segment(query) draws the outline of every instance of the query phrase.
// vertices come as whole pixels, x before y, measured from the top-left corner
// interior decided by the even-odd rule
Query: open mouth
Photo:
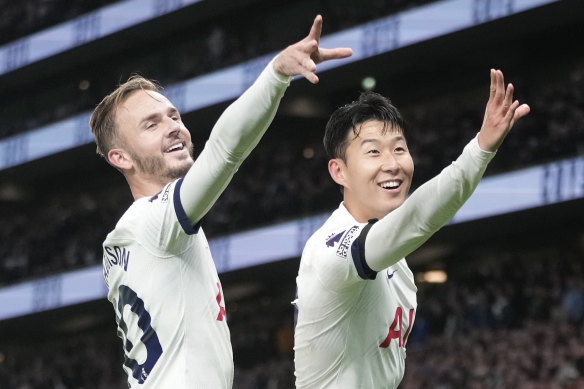
[[[184,145],[181,141],[180,143],[175,144],[170,147],[166,150],[165,149],[165,153],[171,153],[177,151],[183,150],[184,149]]]
[[[399,188],[401,184],[401,181],[399,180],[388,180],[390,181],[385,181],[381,183],[377,184],[382,188],[388,190],[393,190]]]

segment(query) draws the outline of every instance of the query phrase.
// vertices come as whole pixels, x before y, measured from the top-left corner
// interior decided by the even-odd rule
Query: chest
[[[376,279],[370,284],[368,293],[376,295],[379,302],[389,307],[416,308],[417,304],[416,294],[417,290],[412,272],[407,265],[404,258],[394,265],[378,273]]]

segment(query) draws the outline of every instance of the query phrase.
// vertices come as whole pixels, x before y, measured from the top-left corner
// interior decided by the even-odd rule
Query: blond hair
[[[96,152],[107,160],[107,155],[109,151],[117,145],[124,144],[116,130],[115,119],[116,108],[128,98],[130,94],[138,90],[142,90],[159,92],[162,88],[157,82],[147,79],[140,75],[133,75],[124,83],[119,85],[115,90],[105,97],[97,106],[90,117],[89,124],[97,146]]]

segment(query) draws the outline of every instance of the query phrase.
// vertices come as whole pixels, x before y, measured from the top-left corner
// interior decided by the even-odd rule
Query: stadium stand
[[[584,287],[583,282],[584,230],[579,227],[511,243],[506,238],[488,241],[486,249],[465,250],[462,255],[446,258],[445,267],[449,275],[448,281],[439,285],[420,284],[420,311],[409,341],[406,376],[400,388],[554,388],[569,389],[582,387],[584,373],[584,337],[581,329],[584,317]],[[117,340],[111,336],[111,326],[104,324],[93,331],[64,334],[40,341],[28,331],[36,326],[30,324],[25,328],[14,332],[22,334],[8,343],[4,341],[0,356],[0,383],[6,388],[102,388],[123,387],[124,382]],[[292,277],[271,267],[272,278],[266,290],[232,302],[228,313],[232,330],[236,366],[235,389],[265,388],[293,388],[293,375],[291,345],[293,313],[290,304],[294,286]],[[294,262],[282,264],[286,271],[293,269]]]
[[[284,18],[292,17],[308,21],[315,12],[328,10],[326,29],[329,33],[348,27],[419,4],[431,2],[430,0],[413,2],[368,0],[358,6],[354,2],[323,0],[316,2],[296,0],[283,7],[256,0],[249,0],[240,3],[247,5],[219,4],[212,10],[203,9],[206,4],[202,1],[182,9],[179,21],[171,20],[173,28],[161,27],[154,20],[136,28],[148,28],[149,23],[157,31],[155,39],[139,39],[130,35],[128,45],[110,47],[92,63],[82,57],[66,61],[82,62],[78,69],[72,66],[55,66],[51,76],[43,79],[43,83],[51,85],[33,94],[20,96],[15,100],[11,94],[3,94],[0,98],[3,102],[2,114],[11,119],[0,126],[0,138],[33,129],[44,124],[62,119],[91,108],[122,79],[126,78],[132,73],[137,72],[158,80],[164,85],[248,60],[281,48],[282,42],[293,42],[304,33],[304,25],[300,23],[285,29],[277,28]],[[36,0],[31,2],[15,3],[8,7],[15,16],[9,20],[18,20],[17,15],[23,15],[24,20],[33,20],[24,23],[23,32],[33,32],[31,24],[38,18],[36,10],[47,8],[47,23],[59,14],[64,22],[69,14],[76,11],[80,14],[94,10],[99,4],[115,3],[111,1],[74,2],[73,8],[66,1],[46,2]],[[90,82],[91,88],[80,90],[77,84],[82,81]],[[7,25],[6,30],[12,29],[13,34],[21,30]],[[33,7],[34,2],[42,3]]]
[[[416,186],[454,159],[481,124],[489,67],[500,67],[533,111],[515,130],[487,172],[492,175],[583,155],[584,143],[584,56],[579,46],[584,33],[584,10],[573,0],[561,0],[548,5],[379,55],[324,73],[316,88],[295,80],[270,130],[204,221],[204,229],[210,238],[323,212],[336,207],[341,195],[328,177],[321,142],[326,117],[334,107],[358,96],[362,76],[376,76],[377,90],[391,97],[409,122],[408,140],[416,162]],[[582,199],[449,227],[431,239],[428,250],[411,255],[415,272],[441,268],[447,272],[449,281],[437,285],[420,282],[420,310],[409,342],[406,377],[400,388],[575,388],[584,387],[584,342],[581,326],[584,319],[584,288],[581,262],[584,252],[584,232],[577,220],[584,207]],[[0,75],[0,141],[91,109],[116,83],[136,71],[170,84],[243,62],[272,52],[301,35],[317,11],[325,16],[325,35],[394,14],[441,1],[340,1],[294,1],[278,6],[264,0],[246,0],[235,6],[228,1],[199,2],[55,56]],[[0,285],[5,286],[100,264],[102,239],[132,199],[122,178],[95,155],[92,144],[0,171]],[[0,388],[125,388],[119,346],[108,301],[97,301],[0,321]],[[285,261],[222,274],[233,341],[236,372],[234,388],[293,388],[292,301],[297,257]],[[36,0],[17,2],[0,1],[0,46],[116,2],[101,0],[72,2]],[[195,139],[204,139],[226,102],[184,116]],[[514,1],[472,1],[478,10],[488,4],[512,8]],[[88,89],[80,88],[81,81],[88,81]]]
[[[308,215],[332,209],[341,198],[326,169],[326,157],[321,145],[320,135],[324,126],[324,120],[287,119],[286,129],[277,122],[273,131],[267,134],[257,153],[252,154],[232,183],[206,218],[204,227],[210,237],[289,219],[301,215]],[[131,199],[125,183],[118,180],[116,186],[109,185],[90,189],[74,188],[74,192],[49,191],[45,202],[39,204],[34,198],[22,199],[6,207],[0,219],[4,219],[0,232],[4,242],[11,242],[0,249],[3,258],[0,282],[5,283],[100,263],[101,258],[100,241],[112,227],[112,223],[127,207]],[[530,79],[542,86],[543,94],[522,94],[521,99],[532,102],[533,115],[518,125],[517,132],[521,132],[521,136],[511,138],[490,168],[488,174],[512,170],[558,159],[579,155],[584,147],[584,116],[581,108],[584,103],[581,91],[584,86],[584,62],[579,62],[561,76],[545,84],[537,78]],[[424,182],[457,157],[463,143],[480,127],[483,94],[473,92],[473,96],[452,94],[448,99],[435,99],[428,102],[406,105],[403,110],[410,123],[409,143],[416,159],[416,183]],[[36,230],[26,228],[32,216],[42,225],[53,225],[49,232],[39,235]],[[443,115],[452,106],[459,107],[453,114]],[[294,136],[298,128],[303,128],[301,136]],[[250,205],[256,201],[262,211]],[[436,148],[436,142],[441,142],[445,147]],[[522,80],[522,86],[531,84]]]
[[[0,21],[0,45],[11,42],[55,25],[75,18],[83,14],[115,2],[119,0],[25,0],[16,2],[8,0],[2,0],[0,3],[0,9],[2,9],[2,15]]]

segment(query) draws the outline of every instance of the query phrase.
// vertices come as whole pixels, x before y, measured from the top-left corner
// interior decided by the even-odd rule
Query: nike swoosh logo
[[[388,270],[387,276],[388,274],[388,279],[391,279],[393,276],[397,271],[398,270],[394,270],[393,273],[390,274]]]

